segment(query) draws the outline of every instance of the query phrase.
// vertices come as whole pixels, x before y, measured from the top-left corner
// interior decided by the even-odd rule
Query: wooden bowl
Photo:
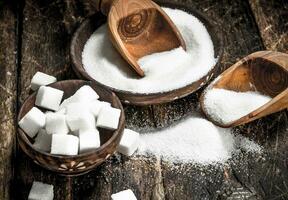
[[[211,36],[214,46],[215,57],[219,58],[216,65],[203,77],[199,80],[192,83],[184,87],[167,92],[145,94],[141,93],[134,93],[127,91],[120,90],[104,85],[91,77],[87,74],[83,67],[82,62],[82,53],[84,46],[86,42],[95,30],[100,26],[106,22],[106,17],[99,12],[84,21],[76,31],[73,36],[71,43],[70,50],[70,54],[72,61],[74,70],[77,76],[82,79],[94,81],[98,85],[100,85],[115,92],[122,102],[129,104],[140,105],[145,105],[158,104],[172,101],[186,96],[194,92],[206,84],[217,71],[219,67],[222,58],[223,50],[223,35],[221,31],[218,27],[222,27],[217,23],[209,19],[202,14],[196,10],[189,6],[177,3],[165,3],[162,1],[155,1],[162,6],[167,7],[180,9],[192,14],[200,20],[204,24]]]
[[[270,51],[258,51],[247,56],[236,63],[225,71],[207,87],[200,97],[200,103],[202,111],[210,121],[217,125],[225,128],[232,127],[244,124],[268,115],[288,108],[288,54]],[[212,88],[217,88],[235,91],[238,92],[257,91],[272,98],[271,100],[262,106],[237,120],[231,122],[226,125],[216,121],[206,112],[204,103],[205,93]],[[228,99],[227,103],[229,103]]]
[[[80,175],[86,173],[90,171],[102,163],[115,152],[118,145],[122,136],[125,124],[125,120],[123,108],[120,101],[114,93],[109,91],[104,88],[98,86],[92,82],[80,80],[68,80],[54,83],[48,86],[62,90],[64,93],[63,100],[69,97],[75,93],[77,89],[84,85],[88,85],[92,87],[98,94],[100,96],[100,100],[110,102],[112,106],[116,108],[121,109],[121,114],[118,129],[114,131],[99,129],[100,134],[101,146],[96,150],[74,156],[54,155],[35,149],[32,144],[34,140],[27,136],[21,128],[18,128],[18,134],[17,134],[20,147],[34,162],[43,167],[47,169],[58,173],[62,175],[71,176]],[[35,105],[36,93],[35,91],[33,94],[28,97],[22,106],[18,115],[18,121]],[[45,111],[45,108],[40,110]]]

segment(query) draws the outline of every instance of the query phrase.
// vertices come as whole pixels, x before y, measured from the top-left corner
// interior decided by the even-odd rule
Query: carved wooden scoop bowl
[[[139,75],[143,77],[144,73],[137,62],[141,57],[159,52],[167,51],[181,46],[186,49],[185,43],[180,33],[172,21],[158,5],[150,0],[98,0],[98,5],[97,6],[99,11],[108,16],[108,22],[110,37],[113,44],[122,56],[137,73]]]
[[[239,61],[221,74],[218,79],[211,83],[201,95],[200,102],[202,110],[208,119],[217,125],[223,127],[231,127],[241,125],[247,123],[265,116],[282,110],[288,108],[288,54],[278,52],[266,51],[260,51],[251,54]],[[213,88],[218,88],[236,91],[238,92],[257,91],[272,98],[272,100],[248,114],[228,124],[222,124],[214,120],[205,109],[204,102],[205,92]]]

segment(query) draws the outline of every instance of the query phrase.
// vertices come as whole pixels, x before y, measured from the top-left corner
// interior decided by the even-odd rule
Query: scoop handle
[[[97,5],[96,7],[97,11],[99,11],[105,15],[108,16],[112,3],[116,0],[95,0]]]

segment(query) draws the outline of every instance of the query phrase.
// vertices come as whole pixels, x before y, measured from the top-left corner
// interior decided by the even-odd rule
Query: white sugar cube
[[[31,81],[31,89],[34,91],[38,89],[39,87],[48,85],[49,84],[56,82],[58,80],[53,76],[51,76],[41,72],[37,72],[33,77]]]
[[[51,110],[56,111],[59,109],[59,106],[63,96],[64,92],[60,90],[50,87],[45,86],[41,86],[38,91],[36,98],[35,104],[38,106]]]
[[[18,123],[25,133],[32,138],[36,135],[39,130],[45,126],[45,114],[35,107],[33,107]]]
[[[72,103],[78,103],[82,102],[78,99],[78,97],[73,95],[63,101],[60,105],[58,111],[65,109],[67,112],[67,106]]]
[[[51,148],[51,144],[52,136],[51,134],[47,134],[46,130],[44,129],[40,129],[40,131],[38,133],[36,139],[35,137],[35,141],[33,145],[34,147],[35,148],[42,151],[49,152],[50,152]]]
[[[34,181],[28,197],[28,200],[53,200],[54,196],[53,187],[53,185],[46,184],[41,182],[38,182]]]
[[[66,107],[66,114],[69,115],[82,115],[80,114],[85,113],[89,112],[89,108],[88,105],[90,104],[80,102],[76,102],[74,103],[69,103]]]
[[[46,114],[46,124],[45,128],[48,134],[67,134],[69,133],[69,129],[66,123],[66,116],[63,114],[56,113],[50,112]]]
[[[78,137],[71,135],[54,134],[52,135],[51,154],[66,155],[78,155],[79,141]]]
[[[100,138],[99,133],[97,129],[92,129],[90,130],[80,130],[79,133],[79,138],[80,146],[79,144],[80,153],[84,153],[89,151],[94,150],[99,147],[100,147]]]
[[[76,101],[75,102],[73,96],[72,96],[68,98],[63,101],[60,105],[58,109],[58,111],[63,110],[65,110],[66,113],[66,109],[67,105],[69,105],[71,103],[75,103]]]
[[[90,87],[91,86],[85,85],[83,86],[79,89],[78,89],[74,95],[73,95],[76,100],[79,101],[89,102],[95,100],[96,100],[100,97],[99,96],[95,91],[95,90]]]
[[[136,132],[129,129],[124,129],[123,135],[121,139],[117,151],[125,155],[130,156],[137,150],[139,143],[140,138],[139,133]]]
[[[87,112],[87,113],[75,116],[68,115],[66,116],[66,120],[70,130],[74,132],[74,131],[81,130],[91,129],[95,128],[95,119],[93,115],[91,113]]]
[[[66,121],[71,131],[83,130],[90,129],[95,129],[96,125],[95,118],[91,112],[89,112],[87,104],[79,103],[71,103],[67,106],[66,115]]]
[[[106,128],[104,129],[114,130],[118,128],[119,120],[121,112],[121,110],[119,109],[114,108],[106,106],[104,106],[100,111],[100,112],[97,119],[97,127]]]
[[[112,200],[137,200],[137,199],[132,190],[130,189],[126,190],[111,195]]]
[[[100,101],[100,103],[104,106],[106,106],[111,107],[111,103],[103,101]]]
[[[62,108],[60,109],[55,113],[62,114],[66,114],[66,108]]]
[[[99,97],[97,93],[89,86],[85,85],[86,86],[83,86],[75,92],[75,94],[64,100],[61,104],[59,108],[60,109],[66,108],[69,104],[74,103],[81,103],[81,102],[86,104],[92,101],[96,101]]]
[[[91,102],[89,106],[90,108],[90,110],[95,117],[98,117],[99,114],[101,109],[102,109],[102,107],[106,106],[110,107],[112,105],[108,102],[100,101],[99,100],[95,100]]]

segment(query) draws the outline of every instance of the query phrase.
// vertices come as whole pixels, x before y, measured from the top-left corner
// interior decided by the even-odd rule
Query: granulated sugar
[[[82,55],[82,60],[84,68],[91,77],[105,85],[109,86],[116,89],[128,91],[135,93],[152,93],[169,91],[183,87],[193,82],[198,80],[204,76],[210,71],[217,61],[214,57],[214,49],[212,41],[208,32],[203,24],[195,17],[183,11],[166,8],[164,10],[176,25],[184,38],[187,49],[186,53],[181,47],[170,51],[158,53],[146,56],[142,58],[138,61],[146,76],[141,78],[132,73],[129,66],[111,44],[106,24],[101,26],[94,32],[85,45]]]
[[[223,163],[229,159],[234,153],[240,149],[246,150],[250,152],[261,152],[261,147],[252,141],[239,135],[235,136],[231,133],[231,129],[226,129],[220,128],[205,119],[194,117],[189,117],[172,127],[157,131],[144,134],[141,134],[140,144],[137,155],[153,155],[160,156],[163,160],[175,163],[185,163],[192,162],[202,164]]]
[[[248,114],[253,111],[262,106],[271,100],[271,97],[263,95],[257,92],[251,92],[253,91],[245,92],[237,92],[229,90],[221,89],[214,88],[214,89],[209,90],[205,93],[204,100],[204,108],[207,113],[216,121],[225,124],[232,122]]]

